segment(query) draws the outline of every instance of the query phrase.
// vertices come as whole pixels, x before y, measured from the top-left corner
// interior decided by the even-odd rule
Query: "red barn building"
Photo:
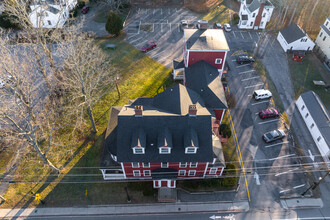
[[[100,169],[105,180],[117,179],[129,179],[152,180],[155,188],[165,187],[176,188],[176,180],[185,179],[191,179],[213,177],[221,176],[225,165],[220,141],[218,135],[213,133],[213,125],[216,119],[212,115],[207,107],[210,100],[203,101],[204,94],[201,95],[193,90],[179,84],[157,95],[153,98],[139,98],[130,102],[129,105],[122,107],[115,107],[111,108],[109,123],[107,128],[103,152]]]

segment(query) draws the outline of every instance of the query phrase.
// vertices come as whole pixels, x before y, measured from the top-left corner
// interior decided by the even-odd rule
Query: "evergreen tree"
[[[106,24],[106,31],[107,29],[108,33],[113,34],[116,36],[118,36],[123,28],[122,20],[121,19],[119,15],[115,13],[111,10],[108,16],[108,18]]]

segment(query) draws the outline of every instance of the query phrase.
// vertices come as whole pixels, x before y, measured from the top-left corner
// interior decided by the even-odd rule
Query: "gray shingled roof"
[[[251,2],[252,3],[247,6],[249,10],[251,13],[258,9],[260,7],[260,3],[259,0],[254,0]]]
[[[180,69],[184,68],[184,61],[182,60],[178,61],[180,60],[173,60],[173,65],[174,69]]]
[[[202,60],[196,63],[185,69],[186,86],[199,94],[202,98],[207,108],[216,109],[227,109],[228,107],[226,100],[223,86],[217,68]]]
[[[306,36],[306,35],[302,30],[296,23],[292,23],[292,24],[286,27],[280,31],[280,32],[288,44],[292,43],[293,42]]]
[[[301,95],[302,98],[311,115],[322,135],[329,147],[330,145],[330,115],[328,111],[318,95],[312,91],[309,91],[302,94]]]
[[[184,29],[184,39],[187,46],[187,49],[194,50],[224,50],[229,51],[229,47],[227,43],[226,38],[222,29],[208,29],[204,30],[196,29]]]

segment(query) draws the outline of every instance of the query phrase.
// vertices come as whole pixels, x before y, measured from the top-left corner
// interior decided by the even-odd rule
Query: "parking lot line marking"
[[[180,32],[180,24],[178,24],[178,32]]]
[[[265,148],[274,147],[272,146],[280,145],[284,144],[289,143],[288,140],[287,142],[283,142],[275,144],[265,146]]]
[[[252,39],[252,37],[250,33],[251,32],[248,32],[251,39]]]
[[[263,124],[272,122],[281,120],[279,119],[273,119],[275,120],[270,120],[258,123],[259,124]]]
[[[270,101],[268,100],[266,101],[264,101],[251,104],[251,105],[255,105],[265,103]]]
[[[233,59],[232,62],[235,62],[236,60],[237,59]]]
[[[134,45],[135,46],[136,46],[147,43],[149,41],[147,40],[144,41]]]
[[[137,34],[141,33],[140,32],[141,21],[139,22],[138,33]]]
[[[269,160],[274,160],[288,157],[295,156],[295,154],[289,154],[291,155],[286,155],[274,158],[268,159]]]
[[[282,193],[292,190],[290,189],[286,189],[288,190],[283,190],[278,193]]]
[[[136,33],[132,35],[131,34],[128,38],[127,36],[127,40],[131,38],[137,36],[135,35],[139,35]]]
[[[169,65],[173,62],[170,61],[169,63],[165,64],[165,66]]]
[[[258,112],[254,114],[258,115],[260,113]],[[248,96],[253,96],[251,95],[250,95]]]
[[[154,32],[154,28],[156,27],[154,27],[155,25],[153,22],[153,28],[152,32]]]
[[[300,188],[306,185],[304,184],[302,184],[300,185],[292,187],[295,189]]]
[[[234,31],[232,32],[235,38],[236,38],[235,32]]]
[[[170,25],[170,31],[172,31],[171,28],[171,22]]]
[[[162,26],[162,22],[161,25],[161,32],[163,32]]]
[[[161,15],[162,13],[162,7],[161,9]]]
[[[243,74],[251,72],[254,72],[256,70],[248,70],[250,71],[239,72],[239,74]]]
[[[260,37],[258,33],[259,32],[255,32],[255,34],[257,35],[258,41]]]
[[[151,56],[153,58],[157,56],[162,53],[166,52],[166,50],[164,50]]]
[[[254,76],[256,77],[245,78],[247,79],[243,79],[240,81],[245,81],[253,79],[260,78],[259,76]]]
[[[140,37],[136,39],[128,43],[132,44],[132,43],[142,39],[144,37]]]
[[[294,169],[284,172],[275,174],[275,176],[278,176],[289,173],[289,172],[294,171],[300,168],[294,168]]]
[[[264,83],[259,83],[261,84],[257,84],[252,86],[248,86],[244,87],[245,89],[255,87],[257,86],[264,85]]]
[[[250,64],[242,64],[244,65],[240,65],[235,68],[245,67],[243,66],[248,66],[249,65],[250,67]]]
[[[244,37],[241,31],[240,33],[241,35],[244,40]]]
[[[157,9],[153,9],[153,14],[155,14],[155,10]]]

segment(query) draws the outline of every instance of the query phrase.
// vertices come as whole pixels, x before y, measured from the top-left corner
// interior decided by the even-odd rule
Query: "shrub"
[[[115,13],[111,10],[108,16],[108,18],[106,24],[106,30],[107,30],[109,34],[114,34],[115,36],[119,36],[120,32],[123,28],[122,20],[121,19],[119,15]]]
[[[234,24],[238,24],[239,22],[239,16],[236,12],[233,16],[233,20]]]
[[[230,136],[232,135],[230,126],[227,124],[221,124],[220,127],[220,133],[223,137],[228,138],[232,137]]]
[[[77,9],[81,9],[86,5],[85,1],[78,1],[78,4],[76,6]]]
[[[238,177],[236,177],[236,170],[237,168],[235,164],[229,163],[224,171],[224,175],[223,175],[225,178],[224,177],[221,181],[221,185],[224,187],[232,187],[236,186]],[[233,176],[231,177],[226,177],[227,174],[227,176]]]
[[[234,95],[230,93],[227,93],[225,94],[227,102],[229,109],[231,109],[235,108],[236,104],[236,99]]]
[[[9,15],[8,14],[7,12],[3,12],[0,16],[0,26],[3,28],[7,28],[20,29],[20,26],[14,22],[13,21],[15,18]]]

